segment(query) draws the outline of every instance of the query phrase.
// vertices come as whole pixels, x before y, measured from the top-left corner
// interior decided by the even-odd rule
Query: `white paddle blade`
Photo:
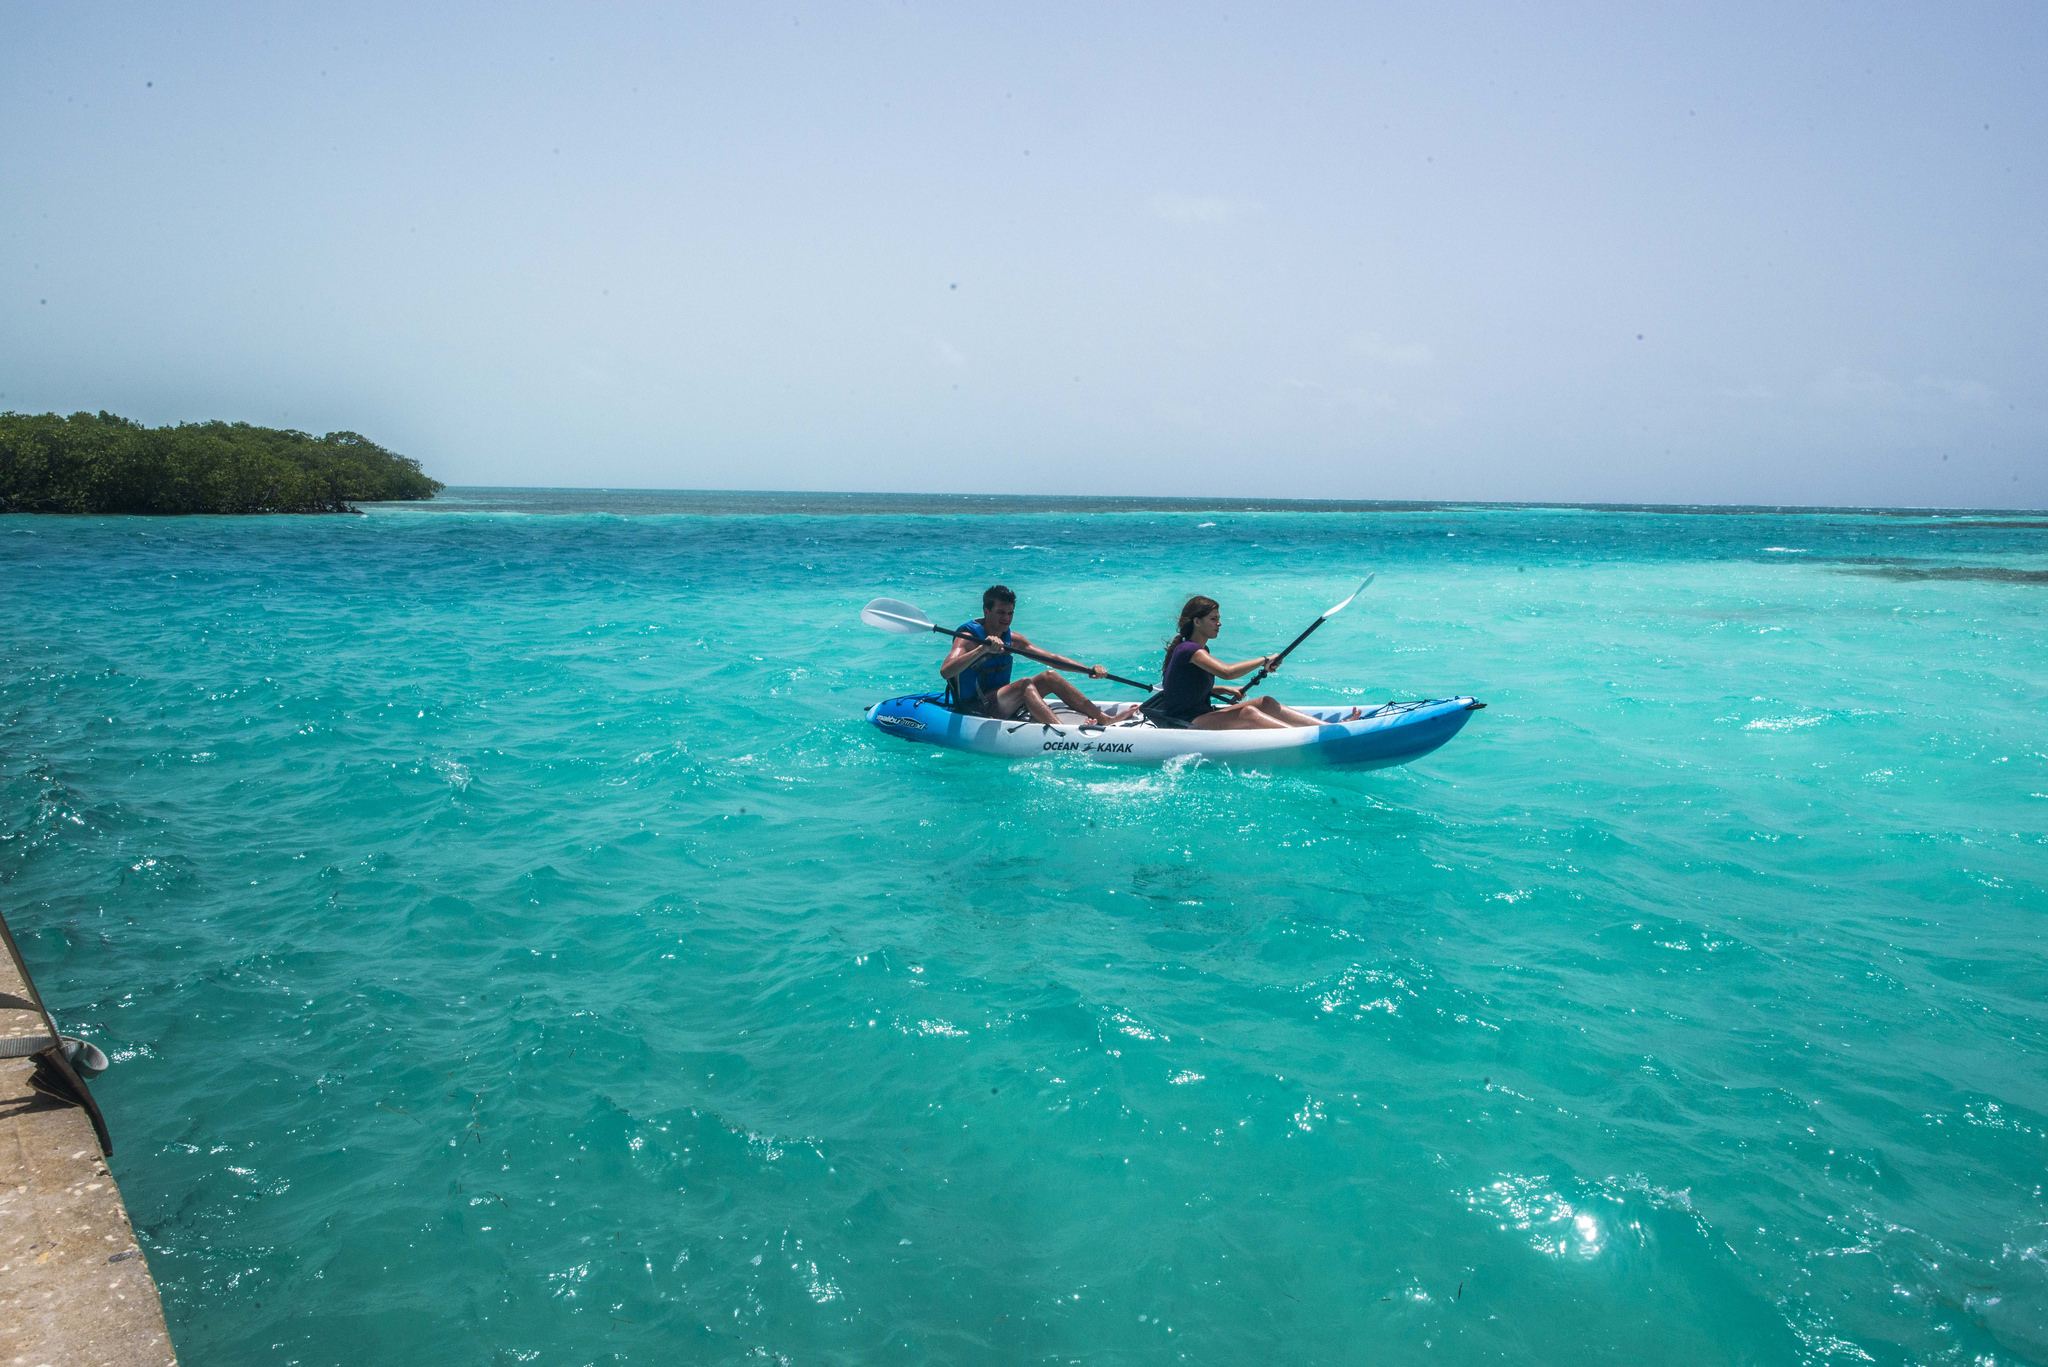
[[[867,605],[860,614],[863,623],[887,631],[904,634],[917,634],[931,631],[935,626],[915,605],[899,600],[878,597]]]
[[[1323,617],[1327,618],[1335,615],[1346,607],[1370,584],[1375,577],[1375,573],[1369,573],[1357,588],[1349,597],[1326,611]]]

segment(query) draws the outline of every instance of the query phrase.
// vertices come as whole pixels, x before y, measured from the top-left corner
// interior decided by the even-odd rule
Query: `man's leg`
[[[1027,682],[1037,688],[1054,692],[1074,710],[1097,722],[1106,723],[1113,720],[1060,673],[1052,671],[1046,671]]]
[[[992,713],[997,716],[1010,716],[1021,705],[1034,720],[1047,724],[1057,724],[1057,718],[1044,700],[1041,690],[1054,692],[1071,707],[1094,722],[1106,724],[1112,720],[1063,677],[1054,671],[1046,671],[1029,679],[1011,682],[995,692]]]
[[[1057,719],[1035,686],[1043,676],[1028,680],[1014,681],[1001,687],[993,696],[990,714],[998,718],[1009,718],[1021,706],[1033,720],[1049,725],[1057,725]]]

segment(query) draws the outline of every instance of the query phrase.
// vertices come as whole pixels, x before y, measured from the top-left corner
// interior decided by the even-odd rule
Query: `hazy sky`
[[[934,5],[890,2],[819,6],[7,5],[0,15],[0,409],[108,409],[151,423],[221,417],[314,430],[357,429],[457,484],[2048,506],[2048,6],[2017,5]]]

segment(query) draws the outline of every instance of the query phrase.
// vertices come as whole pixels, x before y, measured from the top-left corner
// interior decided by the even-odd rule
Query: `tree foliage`
[[[445,486],[423,474],[417,461],[391,452],[355,432],[339,431],[319,437],[303,432],[216,421],[150,428],[104,411],[70,415],[0,413],[0,512],[155,514],[348,512],[355,501],[428,500]]]

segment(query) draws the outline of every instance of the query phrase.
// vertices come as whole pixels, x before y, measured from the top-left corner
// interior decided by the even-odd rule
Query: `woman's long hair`
[[[1216,600],[1205,596],[1197,595],[1187,600],[1180,612],[1177,635],[1167,644],[1165,656],[1162,666],[1162,686],[1165,681],[1166,671],[1170,668],[1173,651],[1178,645],[1191,639],[1192,626],[1195,621],[1219,609],[1220,605]]]

